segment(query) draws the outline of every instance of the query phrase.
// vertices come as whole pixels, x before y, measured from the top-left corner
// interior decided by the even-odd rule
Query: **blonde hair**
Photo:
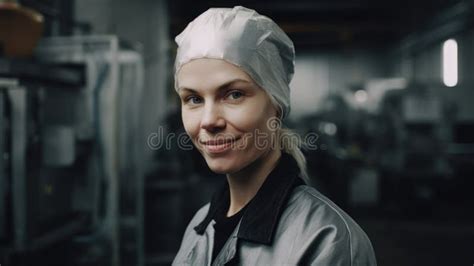
[[[305,156],[302,151],[301,148],[304,144],[299,134],[298,134],[289,128],[284,127],[281,122],[283,115],[283,109],[282,107],[271,94],[264,90],[269,97],[273,105],[277,108],[278,118],[280,121],[280,127],[277,133],[279,146],[283,152],[290,154],[295,160],[300,170],[301,178],[308,184],[310,184],[310,179],[307,170],[307,162]]]
[[[302,146],[302,141],[300,136],[296,133],[291,130],[291,129],[283,127],[279,129],[279,138],[281,147],[283,151],[291,155],[295,160],[300,170],[301,178],[308,184],[310,183],[310,179],[307,170],[307,162],[305,156],[302,151],[300,147]]]

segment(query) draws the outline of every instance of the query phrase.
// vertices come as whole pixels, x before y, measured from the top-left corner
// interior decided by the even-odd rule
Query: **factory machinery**
[[[143,85],[143,60],[139,50],[122,49],[120,40],[114,36],[89,36],[85,37],[55,37],[42,40],[36,50],[34,59],[13,59],[0,56],[0,265],[91,265],[143,265],[143,195],[142,152],[139,112],[139,107]]]

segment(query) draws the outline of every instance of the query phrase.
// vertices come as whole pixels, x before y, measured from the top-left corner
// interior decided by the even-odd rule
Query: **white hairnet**
[[[272,96],[280,106],[283,118],[287,116],[290,111],[290,92],[289,85],[294,73],[294,61],[295,55],[293,43],[277,24],[267,17],[259,14],[255,11],[241,6],[237,6],[233,8],[211,8],[192,21],[175,39],[178,49],[175,65],[175,89],[178,90],[176,76],[182,65],[193,59],[204,58],[222,59],[241,67],[255,82]]]

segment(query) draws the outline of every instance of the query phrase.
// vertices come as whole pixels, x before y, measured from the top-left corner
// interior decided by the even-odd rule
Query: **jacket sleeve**
[[[363,231],[358,226],[353,228],[349,227],[340,227],[332,225],[328,225],[315,232],[307,241],[305,245],[303,246],[301,259],[298,265],[312,265],[319,266],[323,265],[340,266],[376,266],[376,261],[373,249],[369,239]]]

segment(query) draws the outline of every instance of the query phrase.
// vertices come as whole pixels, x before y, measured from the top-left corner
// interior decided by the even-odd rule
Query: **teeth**
[[[208,145],[223,145],[231,142],[233,141],[226,141],[225,142],[211,143],[206,144]]]
[[[208,145],[221,145],[233,142],[234,141],[236,140],[219,140],[217,141],[203,141],[203,144]]]

